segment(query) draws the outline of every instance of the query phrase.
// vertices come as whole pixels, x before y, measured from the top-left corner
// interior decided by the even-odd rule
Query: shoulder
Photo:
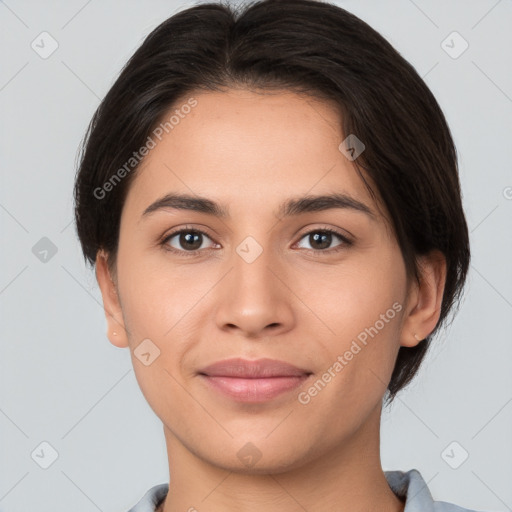
[[[452,503],[434,500],[423,477],[417,469],[412,469],[408,471],[383,471],[390,487],[396,495],[405,500],[405,505],[404,512],[482,512],[462,507]]]
[[[478,511],[471,509],[465,508],[452,503],[441,501],[434,501],[434,508],[435,512],[484,512],[482,511]]]
[[[168,492],[169,485],[166,483],[162,483],[164,484],[159,484],[149,489],[144,495],[128,512],[155,512],[158,506],[165,498]]]

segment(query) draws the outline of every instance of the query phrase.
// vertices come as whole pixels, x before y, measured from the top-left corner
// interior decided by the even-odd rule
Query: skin
[[[143,394],[163,424],[171,478],[169,492],[161,510],[172,512],[191,510],[265,512],[403,510],[404,505],[388,486],[380,462],[380,425],[382,402],[400,346],[414,346],[434,329],[438,321],[446,273],[445,259],[437,253],[422,257],[422,282],[408,281],[403,260],[383,204],[374,202],[351,163],[337,147],[343,139],[339,114],[332,104],[284,91],[269,93],[230,89],[223,92],[200,92],[192,95],[199,103],[146,156],[128,193],[122,213],[116,272],[109,272],[103,250],[97,253],[96,274],[103,298],[109,338],[114,346],[130,348],[135,374]],[[207,387],[196,372],[218,360],[239,356],[248,359],[270,358],[283,360],[314,373],[300,388],[261,404],[238,403]],[[275,214],[280,203],[291,197],[333,193],[344,192],[371,207],[376,219],[350,209],[328,209],[279,219]],[[403,307],[307,405],[296,399],[347,351],[358,334],[374,324],[396,301]],[[224,219],[197,211],[166,208],[141,218],[144,210],[168,191],[204,196],[228,207],[230,216]],[[182,253],[169,253],[160,241],[175,228],[200,228],[209,234],[198,241],[199,253],[189,256],[178,235],[166,243]],[[325,249],[305,233],[332,227],[355,241],[350,247],[334,235]],[[146,367],[133,352],[147,337],[160,349],[160,356]],[[264,249],[257,259],[248,264],[235,249],[249,235]],[[262,456],[251,468],[244,464],[236,453],[250,441]]]

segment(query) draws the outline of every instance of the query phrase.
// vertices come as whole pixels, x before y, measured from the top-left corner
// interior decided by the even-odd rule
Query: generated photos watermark
[[[374,338],[396,314],[402,310],[402,305],[396,301],[385,313],[380,315],[379,319],[371,326],[366,328],[357,335],[357,339],[352,340],[352,343],[349,349],[345,351],[343,355],[339,355],[334,363],[316,380],[314,384],[305,391],[300,392],[297,397],[299,402],[304,405],[309,404],[313,398],[326,387],[329,382],[340,373],[351,360],[361,351],[363,347],[367,345],[368,337]],[[358,344],[358,340],[363,346]]]
[[[167,121],[160,123],[147,138],[145,144],[140,147],[138,151],[134,151],[132,155],[101,187],[97,187],[93,193],[96,199],[101,200],[105,198],[108,192],[112,191],[115,187],[128,174],[148,155],[151,150],[155,148],[157,143],[155,139],[161,142],[164,133],[168,133],[173,130],[198,103],[196,99],[192,97],[179,108],[175,109]]]

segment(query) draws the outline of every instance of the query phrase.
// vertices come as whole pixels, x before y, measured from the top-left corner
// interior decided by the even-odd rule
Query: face
[[[294,468],[317,455],[342,449],[379,411],[400,345],[416,345],[411,314],[419,295],[407,282],[403,257],[386,219],[385,208],[373,201],[350,160],[338,148],[343,139],[339,114],[332,105],[284,91],[272,94],[230,90],[225,92],[191,94],[198,103],[150,150],[133,181],[122,212],[117,263],[117,294],[113,300],[99,258],[97,271],[107,310],[115,317],[113,344],[130,347],[136,378],[147,401],[164,424],[167,440],[218,466],[238,471],[271,471],[282,466]],[[231,358],[279,360],[302,370],[297,376],[252,379],[203,375],[206,366]],[[318,200],[296,202],[299,198],[336,195],[339,201]],[[252,469],[245,456],[262,457]],[[155,204],[169,193],[174,199]],[[177,195],[192,196],[187,200],[176,200]]]

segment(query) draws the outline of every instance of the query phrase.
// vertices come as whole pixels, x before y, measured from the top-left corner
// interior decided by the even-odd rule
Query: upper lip
[[[211,376],[219,376],[245,378],[263,378],[278,377],[303,376],[311,374],[312,372],[292,365],[283,361],[275,360],[266,358],[255,360],[248,360],[241,358],[233,358],[220,361],[212,364],[199,371],[200,374]]]

